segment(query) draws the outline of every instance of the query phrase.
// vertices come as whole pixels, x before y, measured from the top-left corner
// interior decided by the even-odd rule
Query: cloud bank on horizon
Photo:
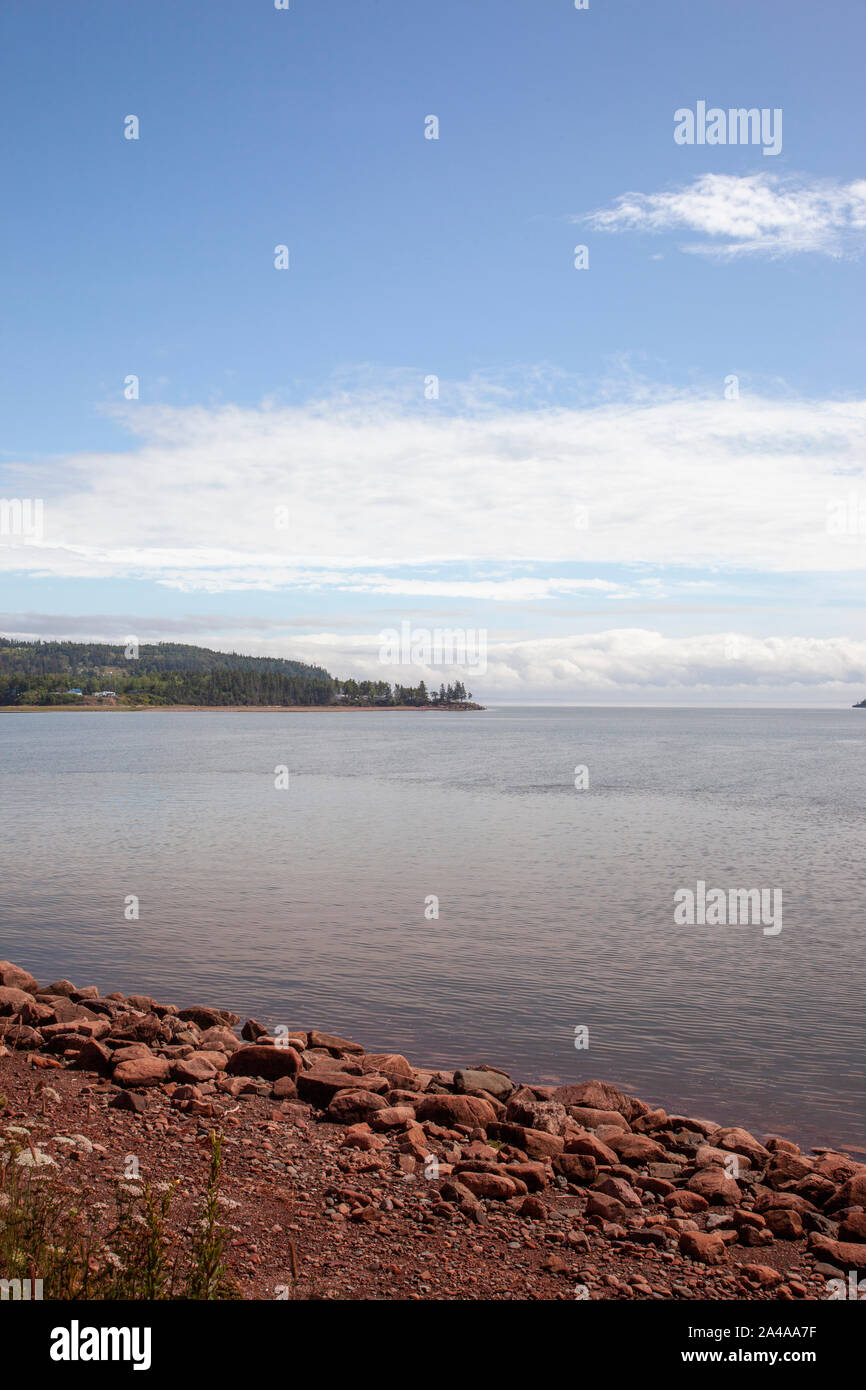
[[[690,602],[700,624],[701,604],[733,602],[743,575],[786,582],[808,575],[815,591],[866,571],[866,402],[674,393],[644,388],[631,398],[582,407],[536,410],[494,408],[448,415],[395,407],[390,399],[286,409],[128,407],[123,418],[139,438],[130,452],[76,455],[40,466],[45,518],[42,535],[0,547],[0,570],[35,580],[122,582],[189,596],[241,596],[250,617],[192,627],[191,640],[301,658],[372,678],[405,679],[407,672],[379,658],[380,637],[358,605],[387,601],[390,613],[418,622],[458,605],[485,634],[489,654],[477,693],[506,698],[592,698],[611,694],[818,691],[846,697],[866,681],[866,644],[853,636],[738,631],[728,619],[722,632],[660,633],[652,623],[653,605]],[[298,632],[287,615],[282,634],[261,635],[254,604],[262,596],[328,596],[359,630],[340,634],[324,613],[320,632]],[[562,632],[568,604],[611,615],[591,632]],[[624,606],[631,616],[646,609],[648,626],[618,621]],[[23,615],[15,630],[32,631]]]

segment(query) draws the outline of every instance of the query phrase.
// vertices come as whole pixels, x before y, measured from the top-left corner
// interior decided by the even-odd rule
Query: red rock
[[[239,1015],[209,1006],[193,1006],[179,1011],[177,1016],[182,1020],[190,1020],[196,1023],[202,1029],[221,1026],[234,1026],[240,1022]]]
[[[254,1043],[262,1036],[267,1036],[268,1030],[265,1026],[250,1018],[246,1020],[241,1029],[241,1038],[247,1042]]]
[[[776,1136],[771,1136],[766,1141],[766,1147],[771,1152],[783,1152],[795,1155],[800,1155],[801,1151],[798,1145],[792,1142]]]
[[[299,1072],[296,1078],[299,1094],[302,1098],[323,1109],[327,1108],[335,1096],[341,1091],[365,1090],[378,1093],[387,1092],[390,1084],[387,1078],[376,1073],[360,1074],[341,1070],[337,1068],[317,1067],[311,1070]]]
[[[724,1171],[716,1166],[697,1171],[688,1181],[687,1188],[705,1197],[711,1205],[740,1206],[742,1194],[739,1185],[733,1180],[727,1177]]]
[[[567,1107],[580,1106],[620,1113],[627,1121],[640,1115],[649,1113],[650,1107],[638,1099],[628,1096],[617,1088],[607,1083],[594,1080],[586,1083],[558,1087],[554,1092],[554,1099]]]
[[[144,1113],[147,1105],[146,1099],[143,1095],[130,1091],[122,1091],[114,1096],[109,1103],[109,1108],[131,1111],[138,1113]]]
[[[811,1161],[803,1157],[780,1151],[771,1155],[764,1172],[762,1181],[768,1186],[775,1189],[783,1188],[811,1175],[813,1171],[813,1166]]]
[[[531,1159],[540,1160],[551,1158],[565,1151],[565,1140],[561,1137],[507,1123],[498,1123],[490,1131],[492,1137],[521,1150]]]
[[[514,1162],[501,1165],[507,1175],[524,1183],[531,1193],[542,1190],[549,1185],[551,1178],[551,1173],[544,1163],[529,1161],[527,1162]]]
[[[415,1083],[415,1071],[406,1058],[400,1054],[371,1054],[367,1053],[360,1059],[363,1072],[371,1071],[379,1073],[388,1077],[398,1085],[409,1083]]]
[[[664,1161],[667,1152],[661,1145],[645,1136],[637,1133],[617,1133],[607,1138],[607,1143],[624,1163],[632,1165],[640,1165],[655,1161]]]
[[[17,1016],[25,1006],[37,1004],[33,994],[14,987],[0,986],[0,1016]]]
[[[547,1216],[547,1211],[543,1202],[537,1197],[529,1195],[525,1198],[518,1211],[518,1215],[524,1219],[542,1221],[546,1220]]]
[[[586,1185],[594,1181],[597,1175],[597,1166],[594,1158],[589,1155],[573,1153],[565,1153],[554,1157],[553,1164],[555,1171],[565,1177],[570,1183],[578,1185]]]
[[[751,1159],[758,1166],[770,1157],[769,1151],[753,1135],[741,1128],[733,1127],[719,1129],[711,1137],[712,1144],[721,1149],[741,1154]]]
[[[142,1088],[161,1084],[169,1080],[170,1072],[169,1063],[164,1058],[150,1056],[148,1057],[139,1057],[122,1062],[115,1066],[112,1078],[119,1085],[132,1088]]]
[[[726,1262],[728,1258],[726,1245],[720,1233],[690,1232],[682,1232],[679,1238],[679,1248],[681,1253],[694,1260],[705,1264],[714,1265]]]
[[[193,1054],[192,1056],[174,1061],[171,1066],[171,1073],[172,1079],[178,1082],[195,1084],[212,1080],[217,1074],[217,1069],[213,1064],[199,1055]]]
[[[201,1049],[208,1050],[218,1050],[228,1053],[232,1053],[240,1048],[241,1043],[236,1034],[228,1027],[224,1025],[218,1025],[207,1029],[200,1036],[198,1044]]]
[[[803,1234],[803,1224],[799,1213],[791,1209],[777,1208],[768,1211],[766,1215],[766,1225],[778,1239],[793,1240],[800,1238]]]
[[[685,1212],[698,1212],[708,1209],[709,1204],[707,1198],[696,1192],[680,1189],[664,1197],[664,1205],[669,1208],[677,1208]]]
[[[607,1222],[621,1222],[625,1220],[627,1213],[625,1205],[615,1197],[598,1191],[592,1191],[589,1196],[585,1211],[587,1217],[596,1216]]]
[[[782,1282],[784,1277],[782,1273],[772,1267],[758,1264],[746,1263],[740,1267],[740,1276],[762,1287],[772,1287]]]
[[[273,1079],[284,1075],[296,1076],[302,1064],[299,1054],[291,1047],[281,1047],[252,1044],[241,1047],[230,1056],[226,1068],[226,1074],[241,1076],[257,1076]]]
[[[594,1190],[613,1197],[620,1201],[626,1207],[638,1210],[642,1208],[641,1198],[628,1181],[618,1177],[606,1176],[597,1182]]]
[[[629,1122],[619,1112],[583,1106],[569,1105],[567,1109],[568,1115],[580,1125],[590,1130],[596,1129],[602,1125],[613,1125],[625,1131],[629,1130]]]
[[[866,1206],[866,1168],[863,1172],[855,1174],[842,1183],[835,1195],[826,1205],[826,1210],[830,1212],[843,1209],[850,1206]]]
[[[417,1108],[416,1114],[419,1121],[428,1121],[447,1126],[458,1124],[485,1129],[496,1121],[496,1111],[490,1102],[479,1097],[432,1094],[427,1094]]]
[[[272,1093],[273,1097],[280,1100],[293,1099],[297,1096],[297,1086],[295,1080],[289,1074],[276,1079],[273,1084]]]
[[[194,1055],[209,1063],[219,1072],[225,1071],[227,1067],[227,1054],[221,1050],[211,1049],[198,1049]]]
[[[866,1243],[856,1243],[831,1239],[817,1233],[809,1233],[808,1244],[813,1253],[825,1256],[834,1264],[842,1268],[860,1271],[866,1270]]]
[[[378,1132],[382,1132],[405,1128],[415,1123],[415,1111],[409,1107],[397,1107],[387,1106],[371,1114],[370,1122],[373,1129]]]
[[[839,1238],[841,1242],[866,1243],[866,1212],[851,1212],[844,1220],[839,1227]]]
[[[533,1099],[528,1101],[514,1097],[508,1103],[505,1113],[506,1122],[517,1124],[523,1127],[555,1135],[561,1135],[567,1119],[566,1109],[558,1102],[543,1102]]]
[[[361,1045],[349,1040],[314,1029],[309,1031],[308,1044],[309,1048],[322,1048],[340,1053],[357,1054],[364,1054],[364,1049]]]
[[[618,1156],[611,1147],[602,1142],[596,1135],[587,1132],[574,1135],[566,1134],[565,1153],[583,1154],[593,1157],[597,1164],[610,1166],[618,1163]]]
[[[112,1053],[102,1044],[98,1040],[91,1039],[86,1041],[76,1057],[74,1065],[79,1068],[93,1072],[100,1075],[109,1075],[114,1064]]]
[[[668,1128],[674,1131],[684,1130],[690,1132],[697,1133],[707,1137],[718,1131],[720,1127],[716,1122],[677,1115],[668,1115]]]
[[[33,998],[32,1002],[26,1003],[17,1011],[17,1017],[24,1023],[34,1027],[42,1029],[46,1026],[50,1026],[57,1019],[54,1009],[49,1005]],[[104,1031],[108,1031],[109,1026],[106,1022]]]
[[[7,961],[0,961],[0,986],[14,988],[33,995],[38,991],[38,982],[28,971]]]
[[[146,1043],[135,1043],[115,1049],[113,1053],[113,1060],[114,1064],[121,1063],[142,1058],[151,1058],[154,1054],[152,1050]]]
[[[457,1070],[454,1074],[454,1083],[457,1090],[462,1093],[491,1095],[500,1102],[506,1102],[515,1090],[515,1084],[507,1074],[487,1066]]]
[[[506,1200],[519,1195],[523,1184],[507,1176],[486,1172],[460,1171],[460,1184],[480,1199]]]
[[[387,1142],[383,1137],[373,1134],[367,1125],[363,1124],[351,1125],[347,1130],[342,1142],[342,1147],[351,1148],[361,1151],[380,1151],[387,1147]]]
[[[369,1091],[355,1089],[338,1091],[333,1097],[328,1106],[325,1118],[334,1123],[356,1125],[360,1122],[366,1122],[376,1111],[383,1111],[389,1106],[385,1096]]]
[[[838,1186],[846,1183],[854,1177],[866,1177],[866,1165],[856,1163],[847,1156],[831,1151],[823,1152],[813,1165],[814,1171],[820,1175],[829,1179]]]
[[[793,1193],[774,1192],[768,1189],[758,1190],[756,1195],[755,1208],[760,1213],[784,1209],[796,1211],[802,1215],[807,1212],[815,1210],[814,1205],[807,1200]]]
[[[24,1051],[36,1050],[42,1046],[44,1040],[40,1031],[25,1024],[16,1023],[10,1018],[1,1018],[0,1023],[0,1039],[14,1049]]]

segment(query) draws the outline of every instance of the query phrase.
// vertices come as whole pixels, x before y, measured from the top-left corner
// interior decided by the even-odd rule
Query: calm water
[[[3,781],[0,952],[40,976],[150,993],[174,1003],[214,1002],[271,1023],[318,1025],[441,1066],[487,1061],[531,1081],[609,1078],[660,1104],[805,1140],[866,1147],[866,1054],[864,1050],[864,791],[866,787],[866,711],[728,711],[511,708],[470,715],[403,712],[6,714],[0,718]],[[716,887],[780,887],[784,903],[783,932],[771,938],[757,926],[674,926],[673,893],[702,879]],[[140,920],[123,919],[128,894],[140,897]],[[273,786],[277,763],[291,769],[288,791]],[[578,1026],[589,1027],[590,1052],[573,1048]],[[439,896],[439,920],[425,920],[425,898]],[[589,789],[573,787],[578,763],[589,768]]]

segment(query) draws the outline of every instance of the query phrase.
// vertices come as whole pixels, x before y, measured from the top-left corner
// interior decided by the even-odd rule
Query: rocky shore
[[[452,1299],[824,1299],[847,1296],[838,1286],[866,1274],[866,1165],[841,1152],[819,1148],[806,1155],[793,1142],[654,1108],[605,1082],[590,1080],[559,1087],[526,1085],[482,1063],[445,1073],[415,1066],[400,1054],[367,1051],[360,1044],[313,1029],[276,1032],[211,1005],[181,1007],[57,981],[42,987],[26,969],[0,961],[0,1160],[87,1186],[89,1219],[102,1223],[117,1181],[177,1187],[182,1220],[214,1129],[222,1133],[225,1164],[220,1201],[233,1273],[247,1298]]]

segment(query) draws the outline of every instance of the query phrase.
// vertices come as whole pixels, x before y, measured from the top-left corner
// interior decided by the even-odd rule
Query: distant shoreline
[[[350,705],[346,704],[278,706],[274,705],[124,705],[103,703],[98,705],[89,704],[27,705],[0,705],[0,713],[11,712],[23,713],[68,712],[109,713],[132,712],[138,713],[149,712],[271,712],[275,713],[294,712],[354,712],[358,713],[411,711],[419,713],[436,713],[441,711],[453,713],[483,711],[486,707],[472,703],[458,705],[430,706],[404,705]]]

